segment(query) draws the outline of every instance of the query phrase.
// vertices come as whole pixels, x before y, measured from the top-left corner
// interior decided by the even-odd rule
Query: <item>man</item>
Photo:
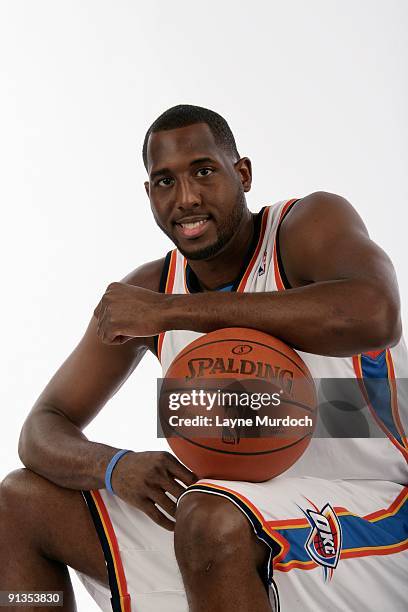
[[[382,250],[371,241],[360,217],[343,197],[323,192],[265,207],[255,215],[247,209],[245,195],[251,188],[251,162],[239,156],[233,136],[225,120],[213,111],[183,104],[164,112],[147,131],[142,155],[150,179],[145,184],[155,221],[177,247],[164,258],[146,264],[107,288],[81,341],[44,390],[23,426],[18,453],[28,469],[13,472],[2,482],[0,500],[2,590],[64,590],[64,611],[76,609],[66,566],[74,568],[103,610],[222,612],[266,612],[272,609],[293,610],[403,610],[406,601],[407,533],[406,507],[407,397],[398,398],[395,376],[407,376],[407,356],[401,333],[398,291],[392,264]],[[367,395],[366,378],[384,376],[390,392],[380,408],[371,405],[369,419],[385,432],[384,438],[313,440],[302,459],[284,475],[265,483],[200,481],[169,452],[127,452],[87,440],[82,431],[137,366],[147,349],[160,357],[164,374],[173,357],[198,335],[227,326],[245,326],[273,334],[297,349],[315,377],[358,377]]]

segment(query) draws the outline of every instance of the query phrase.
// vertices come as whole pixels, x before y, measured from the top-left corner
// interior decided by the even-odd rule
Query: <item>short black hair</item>
[[[143,162],[147,170],[147,150],[148,140],[151,134],[156,132],[180,128],[198,123],[206,123],[209,127],[214,137],[216,143],[238,160],[240,156],[238,152],[234,136],[226,120],[220,115],[214,111],[198,106],[181,104],[170,108],[164,112],[155,120],[146,133],[143,145]]]

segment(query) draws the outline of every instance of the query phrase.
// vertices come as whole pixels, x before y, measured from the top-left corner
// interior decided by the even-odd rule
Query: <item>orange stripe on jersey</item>
[[[408,487],[405,487],[392,503],[386,508],[381,509],[361,517],[362,518],[370,522],[376,522],[379,520],[395,515],[406,501],[408,500]],[[267,521],[267,524],[273,529],[297,529],[311,526],[309,522],[306,518],[299,518],[297,519],[293,519],[275,520]],[[338,506],[334,506],[333,509],[337,516],[360,516],[360,515],[353,513],[346,508]]]
[[[401,542],[394,544],[381,546],[369,547],[362,547],[350,549],[343,550],[340,555],[340,559],[347,558],[351,558],[367,556],[376,555],[385,555],[398,553],[408,549],[408,538]]]
[[[380,350],[372,351],[365,352],[367,353],[364,353],[373,359],[375,359],[382,353],[383,349]]]
[[[378,556],[394,554],[408,549],[408,539],[396,544],[378,547],[363,547],[352,549],[346,549],[341,551],[340,555],[340,559],[358,558],[368,556]],[[283,564],[282,562],[274,564],[274,569],[283,572],[287,572],[293,569],[310,570],[320,566],[313,561],[308,561],[292,560]]]
[[[408,539],[396,543],[379,546],[372,546],[343,549],[340,554],[340,559],[355,558],[376,555],[386,555],[398,553],[408,549]],[[404,488],[389,506],[361,517],[369,522],[374,523],[382,519],[387,518],[396,514],[408,498],[408,486]],[[274,564],[274,568],[280,571],[287,572],[293,569],[311,570],[319,565],[313,561],[302,561],[295,558],[290,561],[286,562],[281,562]],[[281,521],[268,521],[268,525],[275,529],[293,529],[309,527],[310,523],[306,520],[302,519],[289,519]],[[346,508],[334,506],[337,516],[347,516],[345,515],[360,516],[349,511]]]
[[[298,519],[272,520],[267,522],[270,527],[274,529],[303,529],[310,526],[309,521],[305,518],[300,518]],[[334,506],[333,509],[337,516],[348,516],[354,514],[342,507],[338,507]],[[356,514],[352,516],[357,516]]]
[[[172,293],[173,288],[175,279],[176,266],[177,254],[177,249],[174,249],[171,255],[167,277],[165,288],[165,293]],[[157,349],[157,353],[159,361],[161,361],[161,354],[163,342],[164,340],[165,332],[161,332],[158,337]]]
[[[274,569],[284,572],[287,572],[293,569],[311,570],[319,566],[313,561],[307,561],[293,560],[285,563],[278,563],[274,564]]]
[[[109,544],[114,565],[116,579],[120,595],[121,612],[131,612],[130,596],[127,591],[127,584],[125,575],[115,533],[107,510],[102,498],[98,490],[90,491],[102,523],[105,534]]]
[[[257,245],[245,272],[236,290],[238,292],[243,292],[247,281],[250,274],[257,260],[261,247],[264,237],[270,209],[270,207],[266,207],[263,213],[260,232]]]
[[[399,510],[408,498],[408,487],[404,487],[404,488],[394,501],[389,507],[385,509],[381,509],[375,512],[369,514],[363,517],[371,522],[375,522],[383,518],[395,515]]]
[[[276,238],[275,238],[273,250],[273,260],[275,279],[276,284],[279,291],[285,290],[285,288],[280,272],[277,257]],[[283,207],[279,217],[277,228],[278,229],[281,222],[288,209],[298,198],[294,198],[287,201]]]
[[[274,529],[295,529],[308,527],[310,524],[306,518],[301,518],[297,519],[274,520],[268,521],[268,525]]]
[[[186,258],[184,258],[183,267],[183,279],[184,287],[186,294],[189,294],[190,292],[187,285],[187,277],[186,273],[187,263],[188,263]]]
[[[172,251],[169,267],[168,275],[165,288],[165,293],[172,293],[173,288],[174,284],[176,267],[177,252],[177,248]]]
[[[370,522],[375,522],[382,519],[387,518],[396,514],[402,506],[408,499],[408,487],[405,487],[392,503],[386,508],[381,509],[361,517],[362,518]],[[305,518],[299,518],[297,519],[293,519],[275,520],[267,521],[267,524],[273,529],[295,529],[304,528],[310,526],[309,521]],[[353,513],[346,508],[338,506],[334,506],[333,509],[337,516],[360,516],[360,515]]]
[[[398,431],[401,437],[402,442],[406,449],[408,448],[407,437],[403,428],[400,418],[398,406],[398,395],[396,386],[395,371],[392,356],[389,347],[386,351],[386,359],[390,385],[392,414],[393,414],[395,424]]]

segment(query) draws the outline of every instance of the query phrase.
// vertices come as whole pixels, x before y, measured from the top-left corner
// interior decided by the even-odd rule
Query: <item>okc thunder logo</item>
[[[320,510],[309,500],[315,510],[309,510],[303,511],[311,526],[311,530],[305,545],[305,549],[312,560],[323,567],[325,581],[330,580],[338,563],[340,555],[342,542],[342,537],[341,526],[337,516],[330,504],[328,503]]]

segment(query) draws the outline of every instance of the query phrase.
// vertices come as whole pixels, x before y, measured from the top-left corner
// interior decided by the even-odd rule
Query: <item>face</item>
[[[245,193],[251,187],[251,161],[247,158],[236,161],[226,152],[217,145],[207,124],[201,123],[185,127],[151,134],[148,144],[147,154],[149,181],[144,184],[149,197],[153,214],[157,224],[172,241],[184,256],[190,259],[208,259],[221,252],[230,241],[239,227],[246,208]]]

